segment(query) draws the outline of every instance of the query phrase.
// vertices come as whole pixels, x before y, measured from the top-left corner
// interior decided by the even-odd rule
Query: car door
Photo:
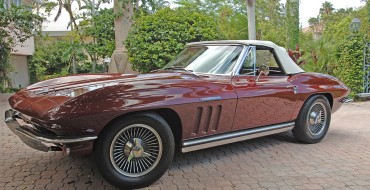
[[[233,130],[237,130],[258,127],[287,122],[291,120],[291,116],[295,107],[297,98],[295,93],[296,87],[292,79],[293,77],[286,75],[273,49],[266,47],[250,46],[248,52],[238,73],[236,73],[232,80],[232,84],[237,94],[238,98],[234,121]],[[258,67],[263,64],[269,66],[270,72],[268,76],[260,76],[258,80]]]

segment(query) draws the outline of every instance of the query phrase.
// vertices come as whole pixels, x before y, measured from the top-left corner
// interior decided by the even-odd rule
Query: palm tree
[[[76,19],[72,11],[72,4],[74,0],[57,0],[57,3],[52,2],[53,7],[58,7],[58,11],[54,19],[54,21],[57,21],[59,18],[61,14],[63,9],[68,13],[70,21],[67,27],[71,27],[71,31],[78,30],[78,26],[76,22]],[[77,73],[76,64],[76,59],[74,55],[73,55],[71,59],[72,63],[72,70],[73,74],[75,74]],[[73,45],[74,44],[74,40],[72,37],[72,43]],[[73,47],[75,46],[71,45],[71,47]]]
[[[114,12],[119,16],[116,16],[114,21],[115,33],[115,49],[112,55],[111,61],[109,67],[109,73],[123,73],[127,70],[131,70],[131,67],[128,61],[128,55],[127,50],[125,44],[128,34],[132,24],[132,20],[134,13],[134,6],[136,6],[138,1],[130,0],[126,1],[118,0],[114,0]]]
[[[320,15],[327,15],[331,14],[334,10],[333,4],[331,2],[325,1],[322,5],[322,7],[320,9]]]

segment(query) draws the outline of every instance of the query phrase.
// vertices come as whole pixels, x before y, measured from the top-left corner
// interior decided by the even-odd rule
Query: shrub
[[[176,54],[184,48],[186,43],[198,41],[214,40],[222,38],[221,34],[216,21],[211,16],[185,8],[179,8],[175,9],[165,8],[151,15],[143,16],[138,18],[133,26],[126,42],[126,46],[129,54],[129,61],[132,65],[133,69],[140,72],[148,72],[155,69],[161,68],[167,64]]]
[[[350,96],[354,98],[356,94],[363,92],[363,55],[364,41],[362,36],[358,34],[354,34],[349,37],[342,42],[338,47],[336,52],[337,62],[336,67],[334,70],[334,75],[336,76],[348,86],[351,90]]]

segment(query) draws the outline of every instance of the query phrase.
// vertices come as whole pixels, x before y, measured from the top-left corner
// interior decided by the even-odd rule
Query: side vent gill
[[[210,132],[216,132],[218,128],[221,114],[222,110],[222,106],[220,105],[216,105],[218,106],[211,106],[197,107],[196,112],[195,110],[194,124],[192,130],[192,135],[206,134]]]

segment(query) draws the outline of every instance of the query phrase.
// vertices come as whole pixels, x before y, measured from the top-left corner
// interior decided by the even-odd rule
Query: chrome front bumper
[[[12,109],[8,109],[10,110],[5,111],[5,122],[9,129],[15,134],[26,144],[30,147],[44,152],[62,150],[62,145],[72,143],[76,143],[94,140],[98,136],[67,136],[69,137],[46,134],[27,126],[20,125],[17,119],[21,119],[20,113]],[[53,144],[57,146],[47,145],[48,144]]]

